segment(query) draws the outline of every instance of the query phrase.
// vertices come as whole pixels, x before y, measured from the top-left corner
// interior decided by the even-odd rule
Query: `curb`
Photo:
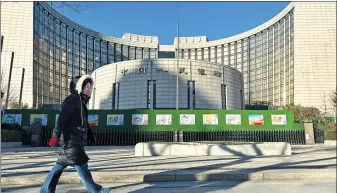
[[[282,170],[274,171],[252,172],[254,171],[231,171],[227,172],[219,171],[191,170],[174,171],[158,171],[154,174],[153,171],[141,171],[123,172],[120,174],[116,175],[117,172],[92,172],[95,182],[100,183],[131,183],[154,182],[192,181],[246,181],[269,180],[289,180],[336,179],[336,173],[335,169],[313,169],[295,172],[297,171],[289,170],[282,173]],[[47,176],[47,172],[43,174],[33,175],[26,175],[11,177],[1,177],[1,184],[6,185],[41,185]],[[80,184],[81,182],[77,172],[64,172],[59,181],[60,184]]]
[[[11,149],[18,148],[22,148],[22,142],[1,142],[1,149]]]
[[[1,149],[1,152],[5,153],[9,153],[26,152],[34,152],[53,151],[60,151],[60,147],[33,147],[27,146],[29,147],[21,146],[23,147],[9,148],[5,148]],[[105,150],[109,150],[118,149],[118,150],[131,149],[135,147],[133,146],[85,146],[85,150],[96,151]]]

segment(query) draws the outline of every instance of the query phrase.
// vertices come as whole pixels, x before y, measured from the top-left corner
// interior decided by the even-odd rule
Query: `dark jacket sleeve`
[[[60,138],[61,135],[66,126],[67,121],[76,107],[78,101],[77,100],[76,95],[74,95],[72,94],[67,97],[63,103],[61,108],[61,112],[60,112],[56,128],[54,128],[52,137]]]

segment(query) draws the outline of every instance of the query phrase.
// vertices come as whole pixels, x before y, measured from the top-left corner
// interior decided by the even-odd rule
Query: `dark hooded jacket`
[[[72,81],[70,85],[70,89],[71,93],[65,100],[62,105],[57,124],[57,127],[54,129],[52,137],[61,138],[60,144],[62,148],[57,160],[57,162],[63,165],[68,166],[81,165],[87,163],[89,159],[85,152],[84,147],[86,145],[87,139],[91,137],[93,133],[88,123],[88,111],[86,105],[88,101],[84,101],[80,94],[82,90],[82,86],[84,81],[89,78],[92,81],[91,77],[89,75],[85,75],[78,80],[76,84],[76,90],[75,87],[75,83]]]

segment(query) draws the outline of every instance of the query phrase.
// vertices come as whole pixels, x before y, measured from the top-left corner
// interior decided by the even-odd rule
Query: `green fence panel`
[[[292,111],[280,110],[170,110],[159,109],[157,110],[89,110],[89,115],[98,115],[98,126],[91,126],[97,130],[135,131],[171,131],[175,130],[190,131],[209,131],[232,130],[275,130],[304,129],[304,124],[294,123],[294,115]],[[55,128],[56,115],[59,114],[59,110],[49,109],[38,110],[34,109],[12,109],[10,110],[6,110],[5,114],[22,114],[22,125],[26,126],[30,125],[31,117],[32,114],[47,114],[48,118],[47,125],[42,128],[51,129]],[[123,125],[107,125],[107,115],[119,115],[119,114],[124,116]],[[132,116],[137,114],[144,114],[148,116],[148,121],[147,125],[132,125]],[[191,114],[195,116],[195,125],[180,125],[180,115],[184,114]],[[171,125],[160,125],[156,124],[156,115],[171,115]],[[226,125],[226,115],[241,115],[241,124],[237,125]],[[209,122],[213,122],[211,114],[217,115],[218,119],[218,123],[213,125],[211,124],[204,124],[203,120],[203,116],[208,116]],[[278,118],[274,118],[274,122],[281,123],[279,119],[281,114],[286,116],[286,124],[282,125],[278,125],[272,124],[272,115],[278,115]],[[255,119],[255,121],[252,122],[257,125],[251,125],[249,121]],[[257,119],[262,115],[263,117],[263,122]]]

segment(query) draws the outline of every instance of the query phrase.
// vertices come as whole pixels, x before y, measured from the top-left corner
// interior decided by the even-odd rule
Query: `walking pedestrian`
[[[86,153],[84,147],[87,140],[92,141],[94,140],[94,136],[88,122],[88,114],[87,105],[92,93],[93,79],[88,75],[83,75],[75,82],[73,79],[70,84],[70,91],[71,93],[63,102],[57,123],[57,127],[53,131],[52,137],[49,142],[49,145],[53,147],[60,143],[61,150],[57,157],[56,164],[52,167],[41,188],[40,193],[54,193],[60,177],[64,169],[70,166],[74,167],[79,175],[82,182],[89,193],[106,193],[110,192],[110,188],[104,188],[100,185],[96,184],[93,179],[91,173],[88,168],[88,164],[89,158]]]

